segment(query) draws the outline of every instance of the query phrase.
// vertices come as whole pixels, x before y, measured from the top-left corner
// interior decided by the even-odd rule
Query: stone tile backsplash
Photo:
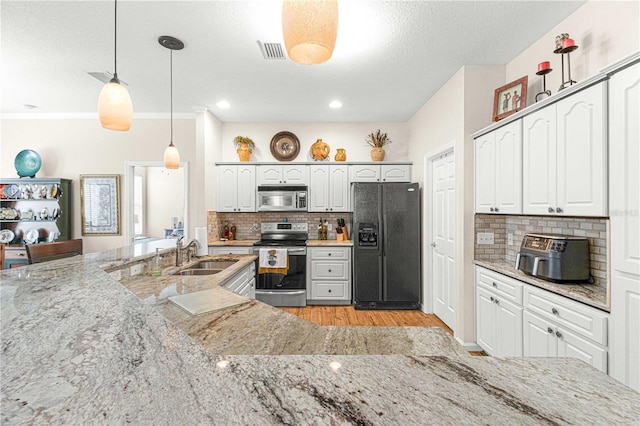
[[[607,277],[607,241],[608,219],[596,218],[556,217],[534,216],[516,216],[486,215],[476,214],[475,219],[475,232],[495,232],[495,245],[478,245],[476,236],[475,253],[475,259],[486,261],[504,261],[511,264],[515,264],[515,258],[525,233],[548,233],[587,237],[589,241],[590,261],[591,273],[597,284],[606,285]],[[509,234],[513,234],[513,245],[507,244]]]
[[[333,227],[328,233],[328,240],[336,239],[335,226],[336,228],[338,218],[344,218],[348,228],[350,238],[352,238],[352,233],[350,227],[351,214],[346,212],[337,213],[311,212],[243,213],[221,213],[214,211],[208,211],[207,221],[210,226],[211,232],[208,233],[208,242],[217,241],[222,235],[224,222],[228,220],[229,226],[235,223],[237,235],[235,239],[240,240],[246,239],[251,240],[256,240],[260,238],[260,226],[261,222],[279,222],[286,218],[290,222],[307,222],[309,225],[309,239],[318,239],[318,226],[320,219],[328,221]],[[257,228],[254,232],[254,224],[257,224]]]

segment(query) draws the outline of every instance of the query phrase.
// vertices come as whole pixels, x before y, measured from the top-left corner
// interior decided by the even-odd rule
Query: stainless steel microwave
[[[288,186],[278,185],[276,186],[258,186],[257,197],[257,201],[258,211],[307,211],[307,186]]]

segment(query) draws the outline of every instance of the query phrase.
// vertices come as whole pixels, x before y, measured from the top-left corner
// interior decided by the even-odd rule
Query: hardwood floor
[[[279,309],[319,325],[367,326],[432,326],[444,328],[450,335],[454,335],[451,329],[435,315],[431,314],[426,314],[417,310],[357,310],[352,306],[320,306],[311,305],[301,308],[282,307]],[[472,355],[477,356],[485,356],[485,352],[468,352]]]

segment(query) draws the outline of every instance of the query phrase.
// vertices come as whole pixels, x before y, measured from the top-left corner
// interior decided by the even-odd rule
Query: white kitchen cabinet
[[[532,286],[526,286],[524,290],[523,339],[523,355],[529,356],[571,357],[580,359],[607,373],[608,314],[599,310]]]
[[[283,184],[292,185],[308,185],[308,167],[305,165],[257,165],[257,185],[279,185]]]
[[[606,83],[602,82],[576,93],[548,106],[523,117],[523,214],[533,214],[579,216],[607,216],[606,184],[607,180],[606,106],[605,101]]]
[[[307,304],[318,304],[347,305],[351,304],[351,247],[324,246],[322,247],[308,247],[307,258]]]
[[[256,187],[255,166],[251,165],[222,165],[218,167],[218,187],[217,198],[218,212],[256,212]]]
[[[522,214],[522,193],[521,189],[522,175],[522,139],[521,120],[517,120],[479,137],[475,141],[475,213]]]
[[[349,211],[349,191],[348,166],[344,165],[310,165],[309,170],[310,182],[308,194],[308,212],[344,212]]]
[[[241,271],[222,284],[223,287],[243,296],[253,298],[255,298],[255,264],[253,263]]]
[[[349,166],[349,179],[350,183],[357,182],[411,182],[411,164],[357,164]]]
[[[253,247],[249,247],[227,246],[214,246],[216,247],[209,246],[208,250],[208,254],[212,255],[215,254],[253,254]]]
[[[611,278],[610,288],[611,294],[610,335],[610,374],[619,381],[640,392],[640,309],[640,228],[640,192],[637,187],[640,180],[640,168],[638,164],[640,157],[640,70],[640,64],[636,64],[613,75],[610,80],[609,105],[609,190]]]
[[[524,348],[524,356],[547,357],[567,357],[580,359],[606,373],[607,369],[607,349],[592,342],[580,335],[555,323],[533,313],[525,310],[523,316],[524,328],[523,332]]]
[[[522,356],[522,288],[523,284],[513,279],[480,267],[476,267],[476,341],[489,354],[495,356]]]

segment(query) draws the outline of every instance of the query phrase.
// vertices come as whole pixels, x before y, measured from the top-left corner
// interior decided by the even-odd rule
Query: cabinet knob
[[[435,248],[437,244],[435,243],[437,242],[433,242],[430,244],[432,245],[430,246]]]
[[[493,301],[495,300],[493,296],[491,296],[490,299],[491,302],[495,302]]]
[[[559,331],[555,331],[557,332],[555,333],[558,338],[561,338],[562,336],[562,335]]]
[[[493,212],[494,210],[494,208],[492,207],[490,207],[490,212]]]
[[[498,299],[496,298],[494,301],[494,303],[499,304],[500,303]]]
[[[563,209],[559,207],[557,207],[556,210],[557,213],[563,213]]]
[[[329,288],[328,293],[331,293],[333,291],[330,289]]]
[[[493,210],[496,212],[499,212],[499,209],[497,207]]]
[[[553,329],[550,327],[549,326],[547,330],[549,334],[553,334]]]
[[[554,209],[553,207],[549,207],[548,210],[549,213],[554,213]]]
[[[552,308],[551,312],[553,313],[551,314],[558,315],[558,310],[556,308]]]
[[[333,271],[330,269],[327,271],[330,273]]]
[[[497,289],[497,283],[496,282],[492,282],[493,287],[496,287]]]
[[[328,253],[328,256],[331,256],[332,254],[333,253]]]

